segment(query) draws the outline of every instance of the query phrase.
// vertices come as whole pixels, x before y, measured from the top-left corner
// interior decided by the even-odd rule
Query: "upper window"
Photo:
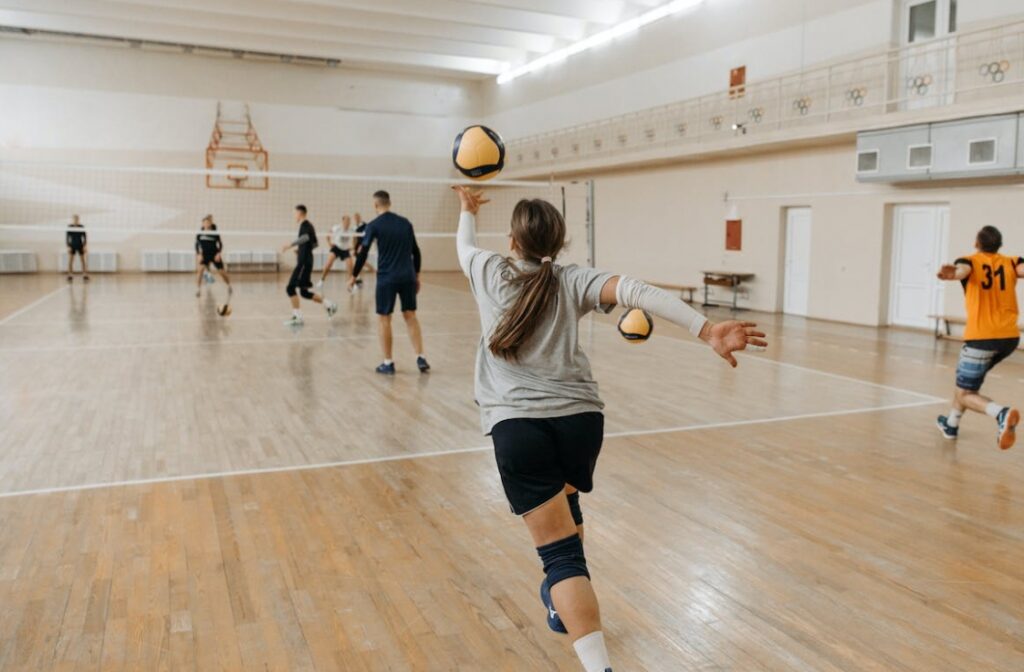
[[[908,44],[936,37],[937,9],[938,0],[931,1],[909,6],[908,37]]]
[[[969,155],[968,160],[970,165],[987,164],[996,163],[996,143],[995,139],[982,139],[969,142]]]

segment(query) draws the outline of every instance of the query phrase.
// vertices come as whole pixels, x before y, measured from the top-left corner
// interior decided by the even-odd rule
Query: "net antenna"
[[[252,121],[248,104],[244,103],[227,106],[218,101],[215,123],[205,155],[206,168],[211,171],[206,177],[206,187],[213,189],[238,189],[265,190],[269,188],[269,164],[268,153],[263,146]]]

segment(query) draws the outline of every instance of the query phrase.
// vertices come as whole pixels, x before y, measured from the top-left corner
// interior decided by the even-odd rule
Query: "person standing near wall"
[[[87,258],[87,235],[81,222],[78,214],[74,214],[66,232],[66,241],[68,256],[67,278],[68,282],[73,282],[73,263],[75,255],[80,256],[83,278],[84,282],[89,280]]]

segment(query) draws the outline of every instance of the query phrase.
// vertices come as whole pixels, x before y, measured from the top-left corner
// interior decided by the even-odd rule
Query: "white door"
[[[894,211],[893,234],[892,281],[890,296],[890,323],[894,325],[926,328],[933,325],[928,315],[938,314],[942,309],[943,283],[935,277],[939,267],[944,263],[948,244],[949,210],[947,205],[907,205],[896,207]]]
[[[811,247],[811,208],[788,208],[786,222],[786,243],[785,256],[783,313],[807,316],[809,295]]]
[[[943,39],[956,31],[957,0],[902,0],[901,33],[900,45],[905,47],[900,65],[901,80],[898,84],[897,96],[904,100],[903,109],[915,109],[953,103],[955,52],[954,46],[949,40]]]

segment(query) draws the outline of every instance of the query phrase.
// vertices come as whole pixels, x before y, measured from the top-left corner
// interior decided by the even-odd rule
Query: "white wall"
[[[657,22],[619,40],[500,86],[491,80],[483,85],[482,99],[488,123],[510,139],[593,121],[726,90],[730,68],[746,64],[748,83],[798,71],[807,67],[852,58],[893,46],[901,0],[709,0],[695,10]],[[960,0],[957,16],[961,32],[1011,18],[1024,18],[1024,4],[1019,0]]]

